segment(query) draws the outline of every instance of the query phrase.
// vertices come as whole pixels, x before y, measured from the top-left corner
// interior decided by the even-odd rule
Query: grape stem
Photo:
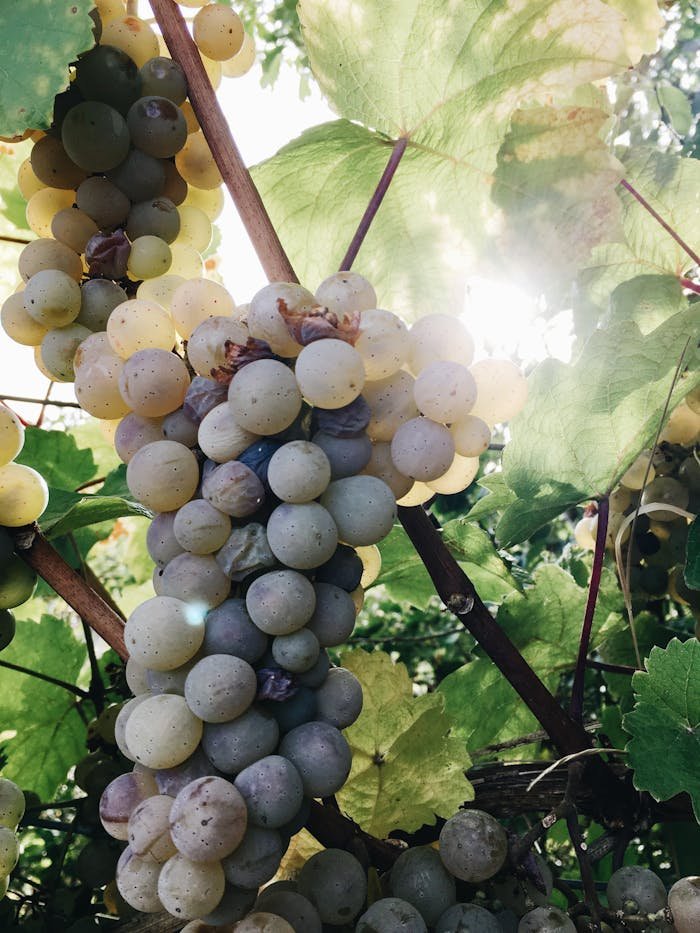
[[[700,257],[681,237],[661,216],[641,194],[626,179],[622,179],[619,184],[628,191],[641,205],[669,234],[687,254],[693,261],[695,265],[700,266]]]
[[[67,691],[82,699],[90,699],[90,694],[77,686],[62,680],[26,667],[13,663],[0,658],[0,667],[4,668],[33,677],[62,688]]]
[[[186,22],[177,4],[170,0],[150,0],[150,5],[173,59],[181,65],[187,77],[189,99],[221,175],[229,191],[266,275],[270,281],[297,281],[294,271],[286,255],[256,187],[237,147],[208,77],[197,48],[187,29]]]
[[[600,588],[608,527],[609,505],[608,497],[604,496],[598,502],[598,517],[595,547],[587,600],[581,634],[570,705],[570,714],[574,720],[581,723],[583,716],[583,700],[585,673],[596,604]]]
[[[691,280],[686,277],[680,277],[680,283],[682,287],[698,294],[700,294],[700,284],[697,283]]]
[[[39,399],[30,397],[18,396],[3,394],[0,397],[1,401],[8,401],[19,402],[44,406],[62,408],[72,408],[82,410],[78,403],[67,401]]]
[[[123,635],[123,621],[101,596],[77,573],[70,566],[49,542],[38,532],[32,534],[29,543],[26,538],[26,528],[16,538],[17,554],[49,584],[80,617],[86,621],[117,653],[124,661],[128,656]]]
[[[388,162],[366,209],[339,268],[339,271],[349,271],[352,266],[363,243],[378,210],[386,194],[408,144],[408,137],[401,137],[394,142]]]

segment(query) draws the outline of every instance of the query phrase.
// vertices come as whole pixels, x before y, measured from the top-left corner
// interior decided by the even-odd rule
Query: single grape
[[[15,459],[24,446],[25,432],[24,426],[18,416],[5,405],[0,403],[0,467]]]
[[[15,292],[4,301],[0,314],[0,322],[5,333],[14,341],[22,345],[35,347],[40,344],[48,329],[37,321],[27,312],[24,302],[24,296],[22,292]]]
[[[317,708],[316,718],[320,721],[328,723],[338,729],[344,729],[353,724],[359,718],[363,704],[363,697],[361,683],[350,671],[337,666],[329,671],[325,681],[318,689],[316,694]]]
[[[148,155],[162,160],[175,156],[184,145],[187,139],[187,126],[182,112],[177,105],[164,97],[156,96],[144,96],[135,102],[129,109],[126,120],[133,144]]]
[[[98,228],[94,221],[83,211],[76,207],[70,207],[62,210],[55,214],[51,222],[51,232],[55,239],[65,244],[76,253],[85,253],[88,241],[98,232]]]
[[[194,862],[179,852],[167,861],[162,868],[158,882],[158,894],[165,910],[180,919],[191,919],[213,911],[218,905],[224,893],[225,887],[225,877],[220,861]]]
[[[46,135],[39,139],[33,147],[30,156],[32,169],[36,177],[47,186],[60,189],[76,189],[86,177],[85,171],[74,163],[67,154],[60,140],[50,135]]]
[[[296,379],[302,394],[312,405],[330,409],[340,408],[350,403],[361,393],[365,380],[363,357],[349,344],[341,340],[331,339],[322,339],[313,342],[302,349],[296,361],[295,372]]]
[[[576,933],[576,927],[568,916],[558,908],[550,906],[536,908],[523,916],[518,926],[518,933]]]
[[[203,613],[191,605],[169,596],[157,596],[142,602],[129,616],[124,631],[124,636],[130,655],[147,668],[163,671],[171,670],[185,663],[192,658],[202,645],[205,630]]]
[[[79,314],[81,302],[81,294],[79,285],[68,273],[59,270],[45,269],[33,275],[22,294],[26,311],[37,322],[47,328],[63,327],[73,322]]]
[[[261,911],[256,911],[250,914],[243,920],[236,924],[235,929],[236,933],[294,933],[294,928],[284,919],[274,914]]]
[[[222,864],[227,881],[231,884],[243,889],[255,889],[271,879],[277,871],[286,846],[280,833],[273,829],[249,825],[243,839],[234,852],[225,858]]]
[[[474,904],[466,903],[458,903],[447,909],[438,919],[435,928],[436,933],[503,933],[503,928],[494,915],[484,908]]]
[[[187,349],[189,361],[199,375],[209,377],[226,364],[226,356],[227,348],[230,344],[245,345],[248,338],[248,332],[246,326],[230,316],[226,307],[220,308],[217,301],[212,310],[216,311],[197,324],[190,334]],[[188,323],[182,322],[183,328],[188,330],[200,315],[193,315],[188,311],[187,316],[191,318]],[[183,319],[185,314],[184,307],[180,305],[180,312]]]
[[[27,466],[12,462],[0,467],[0,525],[16,527],[33,523],[41,516],[48,504],[48,488],[45,481],[38,472]],[[7,605],[0,608],[13,608]]]
[[[202,721],[191,713],[183,697],[170,694],[163,694],[147,698],[132,713],[126,725],[125,736],[128,747],[136,761],[152,769],[170,768],[182,763],[194,752],[202,736]]]
[[[253,623],[262,631],[269,635],[280,635],[289,634],[303,627],[311,618],[314,610],[316,597],[313,585],[305,576],[293,570],[279,570],[264,574],[253,581],[246,594],[246,608]]]
[[[18,271],[24,282],[29,282],[32,277],[43,270],[57,270],[66,274],[79,283],[83,275],[83,266],[79,255],[64,244],[53,239],[39,238],[31,242],[22,249],[18,259]]]
[[[268,646],[268,638],[251,620],[246,609],[245,601],[241,599],[229,599],[207,613],[205,620],[205,634],[202,648],[205,655],[227,653],[253,664],[262,657]]]
[[[317,637],[319,644],[323,647],[335,647],[347,641],[354,627],[356,615],[353,601],[348,591],[333,584],[321,581],[317,572],[316,577],[317,581],[314,585],[316,600],[314,612],[306,627]],[[358,576],[356,568],[353,576]]]
[[[436,849],[425,846],[419,846],[403,851],[392,867],[389,882],[391,894],[413,905],[421,914],[427,925],[432,926],[445,911],[456,902],[456,888],[454,879],[445,868]]]
[[[203,210],[190,204],[182,204],[179,208],[181,226],[179,236],[179,240],[188,244],[193,247],[199,252],[204,253],[208,248],[212,240],[213,230],[212,224],[207,215]]]
[[[257,435],[240,427],[233,419],[228,403],[224,402],[211,409],[203,418],[199,426],[198,437],[198,444],[205,455],[210,459],[218,463],[222,463],[236,459],[257,440]]]
[[[129,198],[111,182],[100,176],[91,176],[79,186],[76,195],[76,201],[77,207],[90,217],[101,231],[109,231],[122,224],[126,219],[130,206]]]
[[[100,44],[79,58],[76,67],[75,84],[86,100],[96,100],[109,105],[124,115],[132,104],[141,96],[142,82],[137,66],[125,51],[107,44]]]
[[[450,361],[466,366],[470,365],[473,357],[474,345],[473,339],[458,319],[446,314],[432,314],[419,319],[409,330],[409,347],[408,364],[411,371],[417,376],[429,364],[439,361]]]
[[[523,409],[527,398],[527,381],[516,365],[509,360],[485,359],[477,362],[470,367],[471,373],[476,382],[477,397],[471,412],[491,426],[496,423],[510,420]]]
[[[643,914],[654,913],[666,906],[667,899],[665,887],[658,875],[643,866],[631,865],[620,868],[611,875],[607,885],[606,891],[610,908],[616,911],[620,910],[627,914]]]
[[[421,915],[411,904],[398,898],[392,897],[386,897],[375,901],[366,912],[360,916],[355,927],[355,933],[375,933],[379,931],[383,933],[427,933],[427,928]]]
[[[183,103],[187,95],[187,83],[183,69],[178,63],[166,57],[157,56],[148,60],[139,70],[141,81],[141,95],[165,97],[179,106]]]
[[[115,307],[123,302],[127,301],[126,292],[114,282],[106,279],[90,279],[83,283],[81,290],[81,301],[80,312],[75,322],[82,325],[95,332],[105,331],[108,319]]]
[[[165,185],[165,170],[161,161],[137,149],[131,149],[125,160],[107,173],[107,180],[113,185],[133,204],[157,197],[163,193]]]
[[[369,309],[362,312],[360,320],[360,331],[354,346],[363,359],[366,380],[378,380],[386,378],[399,370],[406,360],[409,350],[408,328],[398,316],[389,311],[378,309]]]
[[[221,928],[226,924],[231,924],[243,919],[254,905],[257,891],[240,888],[227,882],[225,888],[223,897],[216,908],[203,916],[200,923],[209,924],[201,933],[205,933],[205,929],[211,932],[212,925],[222,933]]]
[[[246,517],[253,514],[262,504],[265,498],[264,487],[254,472],[244,464],[232,459],[216,467],[206,476],[202,484],[202,495],[210,504],[225,514],[238,518]]]
[[[301,409],[301,395],[294,374],[286,365],[275,360],[261,359],[249,364],[237,372],[230,384],[228,399],[233,417],[237,424],[249,431],[263,435],[277,434],[291,425]]]
[[[321,448],[315,444],[305,441],[292,441],[279,448],[273,455],[269,463],[267,477],[271,490],[282,500],[289,503],[305,503],[317,498],[325,491],[331,479],[331,468],[327,457]]]
[[[400,472],[394,464],[391,455],[391,443],[376,441],[372,443],[370,457],[362,472],[368,475],[375,476],[387,484],[397,500],[406,495],[413,485],[413,481]]]
[[[127,466],[127,483],[132,494],[147,507],[159,512],[172,511],[179,508],[192,498],[199,482],[199,468],[194,454],[187,448],[173,441],[164,440],[150,443],[138,450]]]
[[[123,9],[118,17],[103,23],[102,44],[112,46],[126,53],[139,68],[148,60],[158,54],[158,39],[152,28],[144,21],[135,16],[124,16]]]
[[[689,876],[680,879],[670,889],[668,896],[668,905],[672,912],[675,929],[678,933],[694,933],[700,922],[700,876]]]
[[[428,482],[428,486],[439,494],[450,495],[461,492],[470,486],[478,472],[480,464],[478,457],[465,457],[455,454],[452,463],[446,472],[436,479]]]
[[[177,852],[170,833],[169,820],[174,798],[163,794],[158,794],[147,798],[134,809],[129,817],[128,830],[128,843],[133,853],[142,858],[149,858],[159,863],[163,863]]]
[[[72,190],[52,188],[42,188],[31,196],[26,208],[26,217],[27,225],[38,237],[47,238],[52,235],[51,229],[53,218],[60,211],[71,207],[74,199],[74,194]]]
[[[237,719],[225,723],[205,724],[202,741],[203,750],[213,765],[225,774],[237,774],[257,760],[273,753],[277,747],[279,736],[279,727],[274,718],[254,705]]]
[[[137,415],[148,418],[158,418],[173,412],[182,405],[190,380],[186,365],[178,356],[163,349],[150,348],[136,351],[125,361],[119,380],[120,391],[124,400]]]
[[[182,789],[174,800],[170,815],[170,828],[172,839],[180,853],[196,863],[218,861],[233,852],[240,844],[245,834],[247,823],[247,812],[244,800],[236,788],[224,778],[211,776],[196,779]]]
[[[49,331],[42,341],[40,351],[42,361],[45,367],[52,375],[55,381],[64,382],[71,382],[75,380],[74,357],[76,352],[82,342],[91,335],[91,331],[79,324],[74,323]]]
[[[351,753],[346,740],[338,730],[326,723],[314,721],[299,726],[287,733],[282,740],[279,747],[279,754],[289,759],[301,775],[305,795],[311,797],[325,797],[334,794],[342,787],[350,772],[351,760]]]
[[[443,827],[440,834],[440,856],[448,871],[457,878],[472,883],[478,883],[491,877],[500,869],[507,855],[507,837],[504,829],[492,816],[480,810],[461,810],[448,820]]]
[[[236,776],[235,784],[246,802],[250,822],[254,825],[274,829],[279,828],[294,818],[303,802],[303,789],[301,777],[292,763],[285,758],[278,755],[271,755],[263,758],[244,769]]]
[[[659,504],[666,504],[681,509],[686,509],[689,501],[689,490],[679,481],[671,477],[661,476],[648,483],[642,492],[641,501],[642,505]],[[677,513],[668,510],[658,509],[653,512],[654,521],[674,521],[678,517]]]
[[[16,784],[7,778],[0,777],[0,826],[15,831],[25,811],[25,798],[24,794]]]
[[[320,650],[318,639],[308,628],[302,628],[290,634],[275,637],[272,644],[272,654],[275,662],[282,668],[293,673],[302,673],[312,668],[318,659]]]
[[[308,899],[296,891],[280,889],[275,885],[270,885],[262,890],[256,902],[256,909],[276,915],[286,920],[291,926],[295,933],[322,933],[322,922],[318,912]]]
[[[267,342],[274,353],[284,357],[297,357],[302,348],[291,335],[281,312],[300,317],[316,308],[318,303],[312,294],[300,285],[291,283],[273,283],[263,288],[254,295],[248,308],[247,321],[251,336]]]
[[[94,173],[104,172],[114,168],[122,162],[128,153],[130,140],[129,130],[123,116],[111,106],[97,101],[85,101],[72,108],[65,117],[61,130],[61,138],[65,151],[72,162],[87,172]]]
[[[446,473],[453,461],[455,454],[454,441],[449,431],[445,426],[425,417],[418,417],[407,421],[398,428],[391,443],[391,453],[394,464],[400,472],[411,479],[426,482],[435,481]]]
[[[187,140],[175,157],[175,164],[178,171],[187,184],[198,189],[209,190],[218,188],[222,183],[222,178],[217,165],[213,157],[204,133],[200,129],[188,134]]]
[[[321,503],[330,514],[337,528],[339,541],[354,546],[365,546],[377,543],[389,533],[396,517],[396,501],[389,487],[383,482],[375,477],[362,475],[341,479],[331,483],[321,498]]]
[[[220,604],[229,596],[230,580],[223,572],[214,557],[210,555],[197,555],[186,552],[172,559],[160,573],[160,584],[156,591],[162,595],[175,597],[202,611],[210,609]]]
[[[16,633],[16,621],[14,615],[7,609],[0,609],[0,651],[2,651],[10,645],[14,638]],[[0,789],[0,800],[1,798],[1,787]],[[2,817],[0,817],[0,824],[2,821]]]
[[[297,880],[299,893],[305,897],[316,907],[323,922],[335,925],[350,922],[358,915],[365,903],[367,892],[367,881],[364,869],[358,860],[351,854],[339,849],[329,848],[315,854],[303,865]]]
[[[312,569],[326,562],[334,554],[338,541],[338,531],[331,515],[323,506],[315,502],[308,502],[301,504],[291,504],[285,502],[278,506],[269,517],[267,527],[267,538],[272,552],[279,561],[289,567],[299,570]]]
[[[154,779],[150,774],[143,772],[128,772],[120,775],[110,782],[103,792],[100,798],[99,811],[100,820],[104,828],[112,837],[124,841],[128,840],[128,820],[137,807],[145,800],[158,794],[158,789]]]
[[[255,671],[246,661],[228,654],[214,654],[206,657],[196,663],[188,675],[185,684],[185,697],[191,711],[205,722],[227,722],[243,714],[251,705],[257,692],[257,683]]]
[[[353,437],[336,437],[325,432],[319,431],[313,435],[312,440],[325,454],[329,462],[331,471],[331,478],[335,480],[355,475],[364,469],[370,461],[372,453],[372,444],[365,432]]]
[[[244,36],[242,45],[239,51],[231,58],[222,63],[222,74],[226,77],[240,77],[247,73],[254,65],[256,58],[255,40],[248,32]]]
[[[244,36],[243,24],[238,14],[228,7],[223,7],[214,3],[208,3],[199,10],[193,19],[193,35],[195,42],[202,53],[209,58],[219,62],[229,59],[238,53],[242,47]]]
[[[138,857],[128,845],[122,853],[117,864],[116,875],[116,882],[118,890],[124,900],[133,908],[144,913],[155,913],[163,909],[158,894],[158,881],[161,870],[161,865],[153,859]]]

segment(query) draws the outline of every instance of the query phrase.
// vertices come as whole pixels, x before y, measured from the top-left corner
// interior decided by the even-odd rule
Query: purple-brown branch
[[[595,610],[601,582],[608,524],[609,508],[609,501],[606,495],[598,501],[598,517],[595,547],[587,600],[581,634],[570,705],[570,714],[576,721],[581,722],[583,717],[583,698],[585,673]]]
[[[696,265],[700,266],[700,257],[682,238],[663,218],[639,192],[626,179],[622,179],[619,184],[626,189],[644,208],[667,232],[687,254],[693,261]]]
[[[408,137],[401,137],[394,144],[388,162],[366,209],[339,268],[339,271],[349,271],[352,266],[391,183],[408,143]]]

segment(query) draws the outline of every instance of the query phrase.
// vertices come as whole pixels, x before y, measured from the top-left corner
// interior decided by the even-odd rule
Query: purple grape
[[[126,275],[131,246],[127,237],[123,230],[118,229],[111,233],[97,233],[89,239],[85,248],[85,258],[92,276],[103,276],[110,279],[121,279]]]
[[[314,431],[322,431],[335,437],[353,437],[363,432],[368,426],[371,416],[371,408],[361,395],[350,403],[340,408],[333,410],[318,408],[312,409],[312,423]]]
[[[228,389],[226,385],[201,376],[195,376],[192,380],[184,399],[183,408],[184,413],[193,421],[198,424],[214,408],[226,401],[228,396]]]

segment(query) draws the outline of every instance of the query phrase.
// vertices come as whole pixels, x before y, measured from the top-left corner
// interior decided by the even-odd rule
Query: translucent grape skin
[[[219,903],[225,891],[225,877],[220,861],[197,863],[178,853],[166,862],[162,868],[158,881],[158,894],[165,909],[174,916],[185,920],[195,918],[213,911]]]
[[[185,684],[185,697],[192,712],[206,722],[224,722],[234,719],[248,709],[254,700],[257,690],[257,682],[255,672],[249,664],[241,659],[228,654],[212,654],[197,662],[188,675]]]
[[[161,866],[157,861],[151,859],[138,857],[128,845],[121,854],[116,871],[116,883],[120,894],[129,905],[135,909],[145,913],[156,913],[162,909],[157,889]]]
[[[170,815],[170,832],[178,851],[194,862],[209,862],[221,860],[235,850],[244,837],[248,819],[245,801],[237,789],[228,781],[220,777],[210,776],[196,779],[181,790],[174,801]]]
[[[100,799],[99,810],[100,820],[105,830],[116,839],[127,841],[128,837],[128,820],[137,807],[145,800],[157,794],[158,790],[155,780],[150,774],[143,772],[128,772],[117,777],[105,788]]]
[[[202,721],[193,715],[182,697],[168,693],[148,698],[133,711],[126,725],[125,736],[128,747],[136,760],[148,768],[161,769],[173,767],[185,761],[196,749],[202,735]]]
[[[150,348],[136,351],[125,362],[119,380],[120,392],[125,401],[136,414],[146,418],[158,418],[171,413],[182,405],[191,380],[185,364],[178,356],[163,349]]]
[[[199,468],[194,454],[187,448],[173,441],[163,440],[145,445],[133,456],[127,467],[127,483],[132,494],[143,504],[157,512],[172,511],[182,506],[192,498],[199,482]]]
[[[254,433],[265,435],[277,434],[287,428],[294,420],[300,411],[302,398],[294,375],[286,365],[275,360],[263,359],[248,364],[235,375],[230,385],[228,399],[234,419],[240,426]]]
[[[9,875],[16,865],[19,857],[19,841],[14,831],[4,826],[0,826],[0,878]]]
[[[312,405],[328,409],[340,408],[352,402],[362,391],[365,380],[365,371],[362,357],[351,345],[341,340],[331,339],[323,339],[315,341],[303,348],[298,357],[295,368],[296,379],[302,394]]]
[[[18,825],[24,814],[25,808],[25,798],[24,794],[16,784],[7,778],[0,777],[0,825],[10,829],[14,831]]]
[[[364,869],[358,860],[351,854],[339,849],[328,848],[312,856],[303,866],[298,877],[298,891],[315,906],[323,922],[338,925],[353,920],[364,906],[367,894],[367,881]]]
[[[394,464],[400,472],[411,479],[426,482],[436,480],[448,470],[454,458],[455,450],[454,441],[449,431],[445,426],[426,417],[419,417],[407,421],[398,428],[391,442],[391,453]]]
[[[133,853],[142,858],[150,858],[159,863],[163,863],[175,854],[177,850],[170,834],[169,819],[174,799],[168,795],[158,794],[147,798],[132,811],[128,825],[128,843]]]
[[[130,615],[124,628],[124,637],[131,656],[147,668],[163,671],[172,670],[187,662],[199,649],[204,638],[204,621],[202,612],[180,600],[166,596],[156,596],[140,604]]]

